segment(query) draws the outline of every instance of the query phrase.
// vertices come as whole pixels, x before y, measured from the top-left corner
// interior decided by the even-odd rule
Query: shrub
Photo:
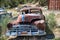
[[[7,40],[7,38],[4,34],[4,36],[1,36],[0,40]]]
[[[0,21],[0,26],[2,26],[2,33],[4,33],[6,31],[7,27],[6,28],[7,23],[11,20],[8,16],[6,16],[0,20],[1,22]]]
[[[48,5],[48,0],[39,0],[39,4],[42,6],[44,6]]]
[[[55,15],[54,13],[50,13],[49,15],[46,15],[46,19],[47,25],[50,29],[52,29],[56,26]]]
[[[16,7],[20,4],[30,3],[35,2],[35,3],[38,2],[40,2],[38,3],[42,6],[44,6],[48,4],[47,0],[1,0],[0,3],[0,7],[12,8]],[[4,2],[3,3],[3,1],[4,1]]]
[[[6,40],[8,39],[4,36],[3,35],[5,32],[7,28],[6,26],[7,24],[10,20],[9,16],[6,16],[0,20],[0,27],[1,25],[0,32],[0,40]]]

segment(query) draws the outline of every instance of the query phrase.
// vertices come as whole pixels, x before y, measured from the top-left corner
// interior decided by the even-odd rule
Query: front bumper
[[[6,32],[6,36],[41,36],[46,35],[46,32],[42,31],[43,30],[38,30],[38,32],[30,32],[32,31],[25,33],[27,34],[21,34],[21,32]]]
[[[37,27],[33,25],[14,25],[13,28],[11,29],[11,30],[9,30],[6,32],[6,36],[43,36],[43,35],[46,35],[46,32],[44,30],[40,30],[38,29],[36,31],[33,31],[31,29],[29,29],[30,27]],[[22,29],[25,29],[26,28],[26,29],[29,29],[29,31],[28,30],[22,30]],[[23,35],[22,32],[28,32],[23,34]],[[23,28],[20,27],[23,27]],[[13,30],[12,29],[13,29]],[[21,29],[21,30],[20,30]]]

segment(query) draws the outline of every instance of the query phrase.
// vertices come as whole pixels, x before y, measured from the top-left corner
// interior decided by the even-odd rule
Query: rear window
[[[32,13],[38,14],[42,14],[43,13],[39,10],[25,10],[25,12],[24,10],[25,14]]]

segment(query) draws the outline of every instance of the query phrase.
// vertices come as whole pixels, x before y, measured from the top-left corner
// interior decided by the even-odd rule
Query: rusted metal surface
[[[44,30],[46,25],[45,26],[45,21],[43,20],[38,20],[40,21],[35,21],[34,24],[39,28],[37,29],[41,29]]]
[[[31,10],[35,9],[38,10],[42,10],[41,9],[40,7],[26,7],[28,8],[25,7],[19,10],[22,11]]]
[[[51,10],[60,10],[60,0],[48,0],[48,8]]]

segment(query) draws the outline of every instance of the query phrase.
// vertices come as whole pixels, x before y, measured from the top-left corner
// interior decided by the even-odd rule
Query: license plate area
[[[26,32],[21,32],[21,35],[25,35],[29,34],[25,31]]]

